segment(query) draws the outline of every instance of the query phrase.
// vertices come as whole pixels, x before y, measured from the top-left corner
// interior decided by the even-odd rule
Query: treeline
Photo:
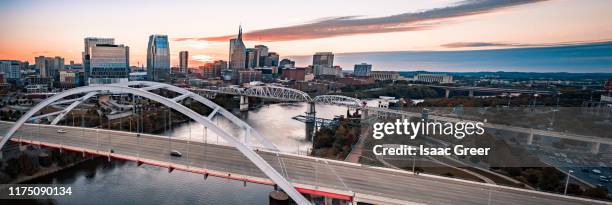
[[[30,176],[36,174],[42,168],[51,166],[51,164],[55,164],[60,167],[63,167],[80,161],[84,159],[81,153],[71,152],[60,152],[59,149],[53,149],[47,154],[42,154],[35,152],[31,152],[27,150],[20,153],[18,157],[9,159],[1,162],[0,167],[3,167],[2,172],[4,177],[0,177],[0,183],[7,183],[15,179],[21,175],[26,176]],[[33,150],[32,146],[28,145],[28,150]]]
[[[380,96],[388,96],[398,98],[413,99],[417,99],[434,98],[443,97],[443,93],[439,93],[435,90],[431,88],[423,86],[411,86],[403,84],[396,84],[392,85],[388,85],[381,87],[370,89],[362,89],[358,90],[348,91],[343,90],[342,94],[347,96],[359,98],[361,99],[366,98],[377,98]]]
[[[534,103],[534,95],[522,95],[510,98],[506,97],[498,96],[482,98],[477,98],[465,96],[458,96],[452,97],[450,98],[427,99],[423,102],[419,104],[419,106],[428,107],[453,107],[458,105],[462,105],[465,107],[484,107],[507,106],[509,102],[511,106],[532,106]],[[562,107],[580,107],[584,101],[592,99],[598,101],[601,94],[604,93],[573,89],[560,90],[561,94],[557,96],[545,95],[541,95],[535,98],[536,106],[557,106],[557,104]]]
[[[313,139],[313,147],[311,155],[316,156],[334,159],[344,159],[351,151],[353,144],[357,142],[360,132],[360,128],[359,123],[352,119],[347,119],[343,118],[337,126],[324,127],[317,131]]]

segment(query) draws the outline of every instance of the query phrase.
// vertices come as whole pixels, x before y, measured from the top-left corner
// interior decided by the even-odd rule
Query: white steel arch
[[[310,202],[302,195],[279,173],[259,155],[239,140],[218,127],[209,119],[171,99],[149,92],[144,89],[133,88],[123,85],[96,85],[94,86],[89,86],[74,88],[52,96],[46,99],[32,108],[21,117],[17,121],[4,136],[0,144],[0,150],[21,126],[31,117],[36,113],[45,107],[68,96],[79,94],[95,92],[104,93],[104,92],[113,93],[127,93],[142,97],[158,102],[183,114],[205,126],[229,143],[234,146],[245,156],[251,161],[274,182],[280,187],[296,202],[302,205],[310,204]],[[218,112],[220,109],[214,109]],[[215,107],[220,108],[216,104]],[[162,85],[160,82],[158,85]]]
[[[337,95],[320,95],[315,97],[313,100],[316,103],[328,104],[339,105],[343,105],[353,107],[357,107],[362,106],[361,104],[361,100],[354,98],[345,96]]]
[[[191,98],[205,105],[213,110],[213,114],[208,116],[209,120],[213,118],[215,114],[219,114],[229,120],[236,125],[247,130],[251,136],[255,136],[258,140],[265,148],[275,152],[279,152],[280,151],[275,145],[245,122],[241,120],[230,112],[213,102],[208,99],[201,96],[186,89],[172,85],[157,82],[147,81],[130,81],[127,83],[117,84],[123,86],[148,86],[144,89],[150,90],[154,90],[147,88],[163,89],[182,94],[182,95],[177,97],[173,99],[177,102],[185,98]]]
[[[90,92],[92,93],[88,93],[82,97],[73,99],[60,101],[52,103],[51,105],[55,105],[69,103],[71,102],[71,104],[62,110],[50,113],[40,115],[29,118],[27,121],[33,121],[50,116],[52,116],[57,115],[51,123],[51,125],[55,125],[62,119],[73,109],[83,102],[92,97],[98,94],[97,92]]]
[[[98,94],[97,92],[90,92],[85,95],[77,101],[75,101],[72,103],[61,112],[51,123],[51,125],[55,125],[62,119],[73,109],[83,102],[84,102],[88,99]]]

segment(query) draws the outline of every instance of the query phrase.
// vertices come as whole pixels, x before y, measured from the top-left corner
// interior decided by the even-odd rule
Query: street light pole
[[[572,173],[574,172],[571,170],[569,170],[567,176],[567,178],[565,186],[564,195],[567,195],[568,186],[569,184],[569,180],[571,176],[571,172]]]

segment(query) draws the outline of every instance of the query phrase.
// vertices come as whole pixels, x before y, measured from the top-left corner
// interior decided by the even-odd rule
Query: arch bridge
[[[128,83],[120,84],[96,85],[75,88],[54,95],[46,99],[32,108],[14,123],[4,136],[0,142],[0,149],[7,143],[24,123],[49,116],[56,115],[55,119],[50,123],[53,125],[57,124],[70,111],[93,96],[111,94],[129,94],[133,97],[141,97],[161,104],[188,117],[189,118],[203,125],[206,129],[210,130],[234,147],[249,160],[277,185],[285,191],[293,200],[299,204],[310,204],[283,175],[276,170],[266,161],[254,151],[255,148],[249,145],[248,139],[253,136],[267,149],[276,152],[278,157],[278,148],[272,143],[247,124],[220,106],[209,100],[199,95],[182,88],[171,85],[146,81],[133,81]],[[236,126],[245,129],[245,142],[241,142],[237,137],[232,135],[215,124],[212,120],[217,115],[221,115],[227,119]],[[178,102],[188,98],[192,99],[204,105],[212,110],[206,117]],[[47,106],[70,103],[66,108],[60,111],[42,115],[34,116]],[[178,96],[171,98],[165,97],[150,91],[161,89],[178,93]],[[258,90],[257,94],[272,94],[264,90]],[[83,96],[71,99],[64,99],[64,98],[77,95]],[[294,95],[282,95],[278,97],[291,97]],[[283,162],[279,161],[282,170]],[[274,89],[268,91],[276,92]]]

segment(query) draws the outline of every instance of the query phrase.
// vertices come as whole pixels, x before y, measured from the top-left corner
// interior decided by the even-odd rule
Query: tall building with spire
[[[246,60],[246,48],[243,42],[242,37],[242,29],[240,25],[239,30],[239,32],[237,38],[231,39],[230,38],[229,60],[229,67],[233,72],[237,72],[238,70],[243,69],[245,68]]]

